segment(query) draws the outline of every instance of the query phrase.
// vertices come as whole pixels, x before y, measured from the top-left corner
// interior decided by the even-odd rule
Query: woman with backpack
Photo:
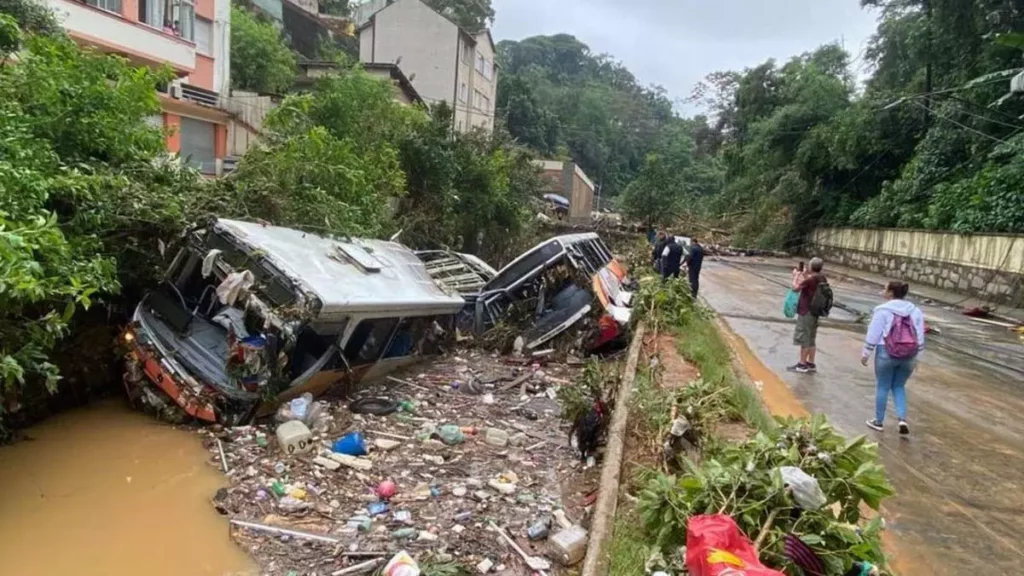
[[[909,284],[897,281],[887,283],[883,295],[887,301],[875,308],[864,345],[861,362],[866,367],[872,351],[875,355],[876,397],[875,418],[867,421],[867,427],[882,432],[889,394],[893,394],[900,434],[905,435],[910,433],[907,417],[906,383],[914,371],[918,353],[924,348],[924,315],[919,308],[905,299],[909,291]]]

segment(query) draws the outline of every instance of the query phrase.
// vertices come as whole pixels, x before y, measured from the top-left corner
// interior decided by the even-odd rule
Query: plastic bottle
[[[487,443],[494,446],[503,447],[507,445],[509,440],[509,436],[507,432],[503,430],[495,428],[488,428],[486,432],[485,439]]]
[[[274,481],[271,485],[271,489],[274,494],[280,497],[285,496],[287,492],[285,488],[282,483],[278,481]]]
[[[527,533],[529,540],[540,540],[548,537],[552,523],[551,517],[546,517],[536,522],[528,528]]]

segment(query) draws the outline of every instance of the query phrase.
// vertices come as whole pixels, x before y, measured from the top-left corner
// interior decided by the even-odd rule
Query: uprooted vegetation
[[[821,416],[809,420],[788,420],[780,423],[780,429],[764,432],[741,444],[706,445],[700,465],[684,459],[686,471],[679,475],[654,475],[640,494],[639,509],[646,529],[658,548],[669,552],[686,544],[686,523],[694,515],[723,513],[731,516],[745,533],[757,542],[763,563],[790,572],[796,568],[784,554],[784,539],[787,534],[797,536],[821,557],[829,573],[844,573],[857,561],[885,564],[880,541],[882,519],[877,515],[865,524],[862,504],[877,511],[882,499],[894,493],[878,460],[876,447],[861,437],[848,442]],[[780,467],[795,466],[816,479],[825,497],[825,505],[816,510],[801,507],[784,484]]]
[[[636,297],[635,317],[647,323],[648,330],[673,334],[680,354],[699,369],[701,377],[681,387],[668,386],[656,355],[637,375],[637,390],[631,403],[627,457],[630,461],[623,489],[631,495],[619,516],[611,546],[615,557],[630,558],[630,562],[613,561],[611,571],[616,576],[639,574],[663,568],[671,573],[685,572],[683,554],[687,541],[687,521],[702,514],[728,514],[756,545],[763,563],[791,574],[805,574],[785,556],[785,537],[796,537],[813,550],[830,574],[843,574],[857,562],[886,565],[879,537],[884,523],[879,515],[864,515],[867,508],[878,510],[882,500],[894,493],[878,460],[877,448],[862,437],[847,441],[822,417],[806,420],[772,420],[765,412],[755,391],[739,380],[732,367],[730,351],[719,334],[710,313],[690,298],[686,283],[646,279]],[[792,487],[783,482],[781,467],[797,467],[817,481],[825,504],[813,509],[798,505]],[[723,423],[743,420],[751,430],[742,440],[732,440],[719,433]],[[676,438],[673,431],[682,433],[685,444]]]

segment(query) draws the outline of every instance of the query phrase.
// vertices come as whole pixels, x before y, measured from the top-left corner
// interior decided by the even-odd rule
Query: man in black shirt
[[[668,235],[668,240],[662,254],[662,278],[667,280],[670,276],[674,278],[679,278],[683,256],[683,246],[676,241],[674,236]]]
[[[668,237],[665,231],[658,231],[657,238],[652,253],[652,264],[657,272],[663,272],[662,263],[662,256],[668,241]]]
[[[688,267],[688,275],[693,298],[696,298],[699,290],[699,280],[704,254],[704,248],[699,242],[697,238],[693,238],[689,252],[685,258],[685,262]]]

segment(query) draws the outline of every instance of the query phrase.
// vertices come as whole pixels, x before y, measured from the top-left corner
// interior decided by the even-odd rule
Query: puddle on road
[[[207,455],[197,435],[163,425],[114,401],[60,415],[26,432],[31,439],[0,449],[0,574],[134,576],[229,575],[256,574],[255,566],[229,538],[227,522],[214,511],[208,500],[223,483],[219,473],[205,463]]]

